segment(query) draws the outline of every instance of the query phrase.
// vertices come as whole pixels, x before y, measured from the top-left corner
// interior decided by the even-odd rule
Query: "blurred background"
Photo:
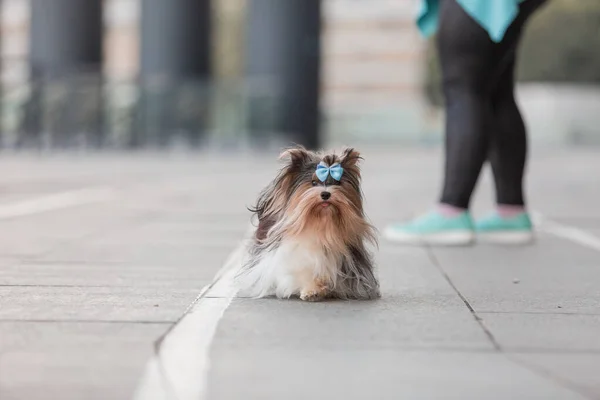
[[[419,36],[414,23],[417,0],[216,0],[2,0],[0,4],[1,104],[0,146],[5,149],[96,149],[278,146],[291,140],[312,147],[347,143],[433,145],[440,143],[443,114],[439,89],[439,73],[433,44]],[[596,0],[554,0],[530,22],[521,50],[518,94],[534,142],[544,145],[588,145],[600,143],[600,42],[600,2]]]
[[[332,303],[307,307],[298,302],[254,302],[237,298],[214,330],[214,343],[204,345],[204,334],[175,335],[179,347],[161,341],[175,326],[204,329],[204,323],[180,323],[182,314],[211,318],[224,312],[189,312],[231,261],[246,233],[257,194],[274,177],[278,148],[293,141],[311,147],[357,146],[365,156],[365,209],[377,228],[408,217],[435,199],[442,166],[443,108],[434,42],[420,37],[414,19],[420,0],[0,0],[0,400],[25,399],[95,400],[130,399],[137,387],[182,382],[185,393],[208,382],[212,399],[306,398],[318,392],[323,398],[400,398],[597,399],[600,394],[600,261],[600,186],[594,170],[599,170],[600,120],[600,0],[552,0],[530,20],[520,51],[518,97],[537,153],[533,160],[530,203],[543,215],[539,245],[521,249],[477,245],[473,250],[403,249],[383,243],[376,255],[384,294],[381,303]],[[482,190],[473,209],[477,214],[493,204],[493,190]],[[198,353],[211,352],[208,372]],[[155,360],[167,370],[152,376]],[[590,396],[570,396],[572,387]],[[482,182],[491,187],[491,173]],[[175,374],[167,366],[186,370]]]

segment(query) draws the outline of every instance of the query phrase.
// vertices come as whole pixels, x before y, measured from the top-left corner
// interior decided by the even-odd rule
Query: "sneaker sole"
[[[535,236],[533,232],[529,231],[504,231],[500,232],[496,232],[476,233],[477,241],[484,243],[506,245],[525,245],[530,244],[535,241]]]
[[[409,245],[424,245],[447,246],[465,246],[473,244],[475,240],[475,234],[471,231],[460,231],[458,230],[449,232],[423,235],[413,235],[402,233],[392,230],[388,230],[383,232],[383,237],[389,241]]]

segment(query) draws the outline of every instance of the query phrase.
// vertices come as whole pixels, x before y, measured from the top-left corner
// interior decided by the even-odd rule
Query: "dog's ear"
[[[342,153],[341,157],[340,162],[342,166],[349,167],[356,166],[362,158],[359,152],[353,148],[345,148]]]
[[[283,150],[279,156],[279,160],[287,161],[288,164],[292,166],[298,166],[298,167],[303,165],[310,160],[310,154],[304,147],[300,146],[295,146]]]

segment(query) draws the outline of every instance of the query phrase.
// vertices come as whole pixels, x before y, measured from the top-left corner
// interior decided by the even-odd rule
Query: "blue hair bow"
[[[340,181],[343,173],[343,169],[339,163],[334,164],[329,167],[321,163],[317,165],[316,173],[317,177],[321,182],[325,182],[330,174],[335,181]]]

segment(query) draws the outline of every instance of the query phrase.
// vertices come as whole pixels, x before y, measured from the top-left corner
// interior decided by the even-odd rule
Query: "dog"
[[[249,209],[259,221],[247,252],[247,258],[236,277],[241,294],[252,298],[271,297],[284,298],[297,297],[305,301],[319,301],[330,298],[350,300],[368,300],[380,297],[379,283],[375,273],[372,256],[367,247],[368,243],[377,246],[376,229],[367,221],[363,208],[363,198],[359,163],[362,159],[359,152],[347,147],[339,156],[334,153],[318,153],[309,151],[300,145],[284,150],[279,157],[285,164],[276,177],[261,193],[255,207]]]

